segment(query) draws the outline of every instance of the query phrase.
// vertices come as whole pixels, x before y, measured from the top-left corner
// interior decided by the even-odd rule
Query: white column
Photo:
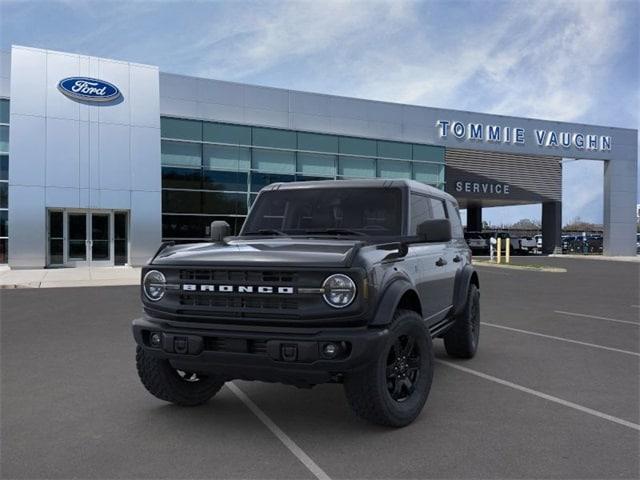
[[[637,144],[625,151],[631,153],[625,158],[617,158],[605,162],[604,175],[604,255],[617,256],[631,256],[636,255],[636,228],[637,180]]]

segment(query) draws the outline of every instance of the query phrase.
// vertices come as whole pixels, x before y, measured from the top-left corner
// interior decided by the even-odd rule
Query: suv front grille
[[[245,353],[261,355],[267,355],[267,341],[265,340],[252,339],[248,340],[222,337],[204,337],[204,349],[208,351],[229,352]]]
[[[251,309],[272,310],[298,310],[299,304],[297,299],[277,297],[276,298],[264,297],[230,296],[215,294],[208,294],[205,292],[200,292],[196,294],[190,293],[181,293],[180,298],[180,304],[184,306],[192,306],[207,307],[229,309],[243,309],[247,308]]]
[[[179,271],[179,280],[226,282],[273,284],[297,284],[299,275],[295,272],[271,271],[243,271],[229,270],[207,269],[184,269]]]
[[[203,291],[188,291],[180,290],[177,299],[181,310],[185,313],[218,317],[231,317],[240,318],[244,317],[291,318],[298,318],[298,310],[302,307],[300,297],[296,294],[280,294],[234,293]],[[216,269],[181,269],[178,273],[179,281],[196,284],[204,284],[242,286],[299,287],[300,277],[297,272],[272,270],[238,270]]]

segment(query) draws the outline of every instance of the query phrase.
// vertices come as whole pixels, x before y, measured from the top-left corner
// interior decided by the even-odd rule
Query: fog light
[[[331,358],[335,356],[338,352],[338,346],[332,343],[329,343],[324,345],[323,350],[323,354],[327,357]]]
[[[160,347],[162,339],[161,338],[161,334],[156,332],[157,333],[152,333],[150,337],[150,343],[152,347]]]

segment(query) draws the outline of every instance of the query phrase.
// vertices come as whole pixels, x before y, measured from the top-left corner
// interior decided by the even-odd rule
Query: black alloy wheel
[[[349,373],[345,376],[344,385],[346,396],[354,412],[360,417],[376,424],[394,427],[403,427],[415,420],[420,413],[428,397],[432,381],[434,360],[431,336],[421,315],[415,311],[399,309],[395,313],[387,330],[385,340],[377,350],[377,355],[364,367]]]
[[[416,384],[420,375],[420,349],[412,335],[400,335],[390,349],[387,358],[387,367],[386,372],[387,388],[392,399],[398,402],[402,402],[406,400],[414,393]]]

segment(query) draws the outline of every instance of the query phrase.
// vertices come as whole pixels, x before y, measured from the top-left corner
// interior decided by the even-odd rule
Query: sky
[[[52,49],[156,65],[162,71],[299,90],[445,108],[631,128],[639,127],[640,88],[639,84],[640,2],[636,0],[539,1],[535,0],[490,1],[251,1],[234,0],[181,2],[159,1],[0,1],[0,48],[7,51],[12,44]],[[591,161],[563,162],[563,222],[577,218],[602,223],[603,164]],[[484,209],[484,219],[496,224],[507,223],[523,218],[540,219],[541,206],[530,206]]]

